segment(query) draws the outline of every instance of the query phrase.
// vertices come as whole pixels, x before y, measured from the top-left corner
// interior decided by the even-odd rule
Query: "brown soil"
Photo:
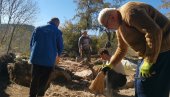
[[[81,89],[70,89],[65,86],[59,85],[57,85],[51,84],[49,89],[47,90],[46,95],[45,97],[106,97],[103,95],[96,95],[89,92],[85,89],[83,88],[85,87],[81,87]],[[0,97],[28,97],[29,88],[28,87],[24,87],[16,84],[10,84],[5,91],[6,94],[8,94]],[[123,89],[118,92],[119,93],[114,96],[116,97],[134,97],[134,88],[131,88],[127,89]]]
[[[45,97],[105,97],[104,95],[100,94],[94,94],[89,92],[88,87],[89,86],[91,81],[86,79],[82,79],[84,80],[73,80],[70,82],[59,82],[61,83],[56,82],[52,82],[46,93]],[[25,87],[17,84],[13,82],[14,83],[8,83],[7,78],[1,76],[0,83],[0,87],[1,91],[0,93],[0,97],[28,97],[29,91],[29,87]],[[82,69],[87,68],[89,67],[85,66],[80,66],[74,61],[70,61],[62,60],[62,66],[67,65],[67,69],[68,67],[72,72],[84,70]],[[115,95],[115,97],[134,97],[134,88],[122,88],[124,89],[120,89]],[[129,80],[130,78],[130,76],[134,74],[134,72],[128,71],[127,71],[129,75],[128,78]],[[71,62],[73,63],[70,63]]]

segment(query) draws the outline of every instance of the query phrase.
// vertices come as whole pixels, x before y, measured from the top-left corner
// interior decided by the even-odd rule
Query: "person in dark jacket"
[[[62,33],[58,28],[60,22],[58,18],[55,17],[50,20],[47,25],[42,26],[38,27],[33,31],[30,44],[31,53],[30,56],[30,62],[32,65],[33,66],[32,71],[32,78],[30,87],[30,91],[29,93],[30,97],[44,96],[45,93],[48,87],[48,80],[53,70],[55,62],[57,55],[58,57],[61,55],[63,48],[63,42]]]
[[[82,35],[79,39],[78,43],[79,51],[81,58],[87,58],[88,61],[91,62],[91,49],[92,51],[91,42],[92,42],[90,37],[88,36],[87,31],[83,31],[82,34]]]
[[[170,23],[169,19],[152,6],[148,4],[141,2],[128,2],[116,10],[116,8],[106,8],[101,11],[98,18],[99,23],[109,29],[113,29],[116,30],[116,34],[118,42],[118,46],[115,53],[112,56],[110,60],[109,65],[114,68],[122,59],[127,54],[128,48],[129,47],[133,49],[138,55],[138,56],[142,58],[142,60],[138,65],[136,72],[135,87],[135,97],[169,97],[170,85],[170,76],[169,78],[170,70],[170,59],[169,61],[170,53]]]

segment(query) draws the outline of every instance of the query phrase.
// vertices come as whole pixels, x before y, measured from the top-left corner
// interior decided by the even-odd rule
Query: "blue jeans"
[[[151,72],[155,72],[157,73],[152,76],[148,78],[140,78],[139,75],[139,70],[140,66],[143,62],[144,61],[139,62],[136,72],[135,83],[135,97],[169,97],[170,87],[170,51],[168,51],[166,52],[160,53],[155,64],[154,63],[152,67],[151,68]]]

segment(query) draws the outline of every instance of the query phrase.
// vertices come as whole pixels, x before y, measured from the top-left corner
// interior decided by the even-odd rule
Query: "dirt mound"
[[[13,63],[15,58],[15,54],[13,53],[8,53],[10,54],[5,54],[0,56],[0,75],[8,75],[7,66],[8,63]]]
[[[31,64],[28,64],[28,61],[27,61],[21,60],[23,61],[17,61],[14,63],[9,63],[7,69],[8,67],[8,71],[10,80],[11,81],[18,84],[29,87],[31,80]]]

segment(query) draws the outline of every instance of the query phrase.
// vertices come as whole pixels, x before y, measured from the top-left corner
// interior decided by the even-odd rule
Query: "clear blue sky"
[[[44,25],[45,24],[53,17],[58,17],[60,20],[61,24],[63,24],[65,20],[68,20],[72,18],[75,14],[76,4],[72,1],[74,0],[36,0],[36,1],[38,4],[38,6],[40,10],[39,15],[38,13],[37,18],[34,24],[34,26]]]
[[[34,26],[37,26],[46,24],[51,18],[55,16],[59,18],[61,22],[61,24],[63,24],[65,20],[69,20],[73,18],[73,17],[76,13],[76,7],[77,9],[75,2],[74,4],[73,0],[36,0],[37,4],[38,2],[38,6],[40,9],[40,11],[34,24]],[[131,0],[132,1],[139,1],[144,2],[150,4],[156,8],[161,4],[161,0]],[[160,11],[163,13],[166,11],[162,10]],[[129,1],[131,1],[129,0],[127,0]]]

